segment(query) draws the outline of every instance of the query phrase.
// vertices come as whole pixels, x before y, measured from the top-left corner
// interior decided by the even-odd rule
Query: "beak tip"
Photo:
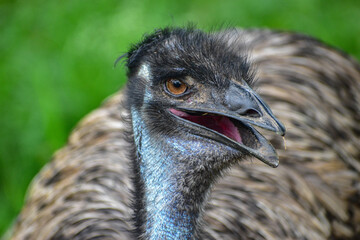
[[[275,156],[274,156],[265,160],[267,161],[265,163],[270,166],[274,168],[277,168],[279,165],[279,159],[277,155]]]
[[[277,168],[279,165],[279,161],[278,160],[271,165],[270,166],[274,168]]]
[[[256,157],[263,162],[271,167],[276,168],[279,166],[279,158],[274,149],[272,149],[274,152],[273,151],[271,155],[271,152],[266,153],[267,157],[261,156],[262,157],[256,156]]]
[[[277,121],[278,127],[277,132],[276,130],[276,134],[280,135],[280,136],[284,137],[286,133],[286,129],[284,125],[279,121]]]

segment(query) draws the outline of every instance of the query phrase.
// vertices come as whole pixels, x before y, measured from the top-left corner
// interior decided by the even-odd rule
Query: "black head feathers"
[[[181,75],[188,75],[200,81],[209,81],[214,84],[222,86],[228,82],[226,79],[231,79],[244,80],[250,85],[253,79],[253,75],[247,59],[247,49],[243,48],[238,44],[229,44],[228,38],[227,34],[206,33],[192,27],[186,28],[166,28],[158,30],[151,34],[144,37],[143,41],[133,46],[127,54],[127,65],[129,78],[138,71],[138,67],[143,63],[146,62],[152,66],[152,74],[160,79],[164,76],[169,77],[168,74],[175,71],[181,73]]]

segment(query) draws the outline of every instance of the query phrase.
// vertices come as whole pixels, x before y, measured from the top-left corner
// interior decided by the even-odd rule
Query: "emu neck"
[[[139,237],[146,239],[197,239],[198,224],[201,213],[200,208],[201,210],[212,181],[211,176],[207,175],[204,170],[197,170],[197,167],[190,167],[192,163],[198,167],[199,161],[196,156],[191,153],[191,143],[182,141],[173,136],[168,138],[162,136],[157,138],[157,134],[150,132],[149,129],[136,111],[132,111],[132,120],[136,150],[136,155],[134,163],[135,176],[134,180],[135,186],[135,220]]]

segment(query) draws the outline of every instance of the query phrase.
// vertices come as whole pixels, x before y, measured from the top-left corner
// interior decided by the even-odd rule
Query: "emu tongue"
[[[228,117],[219,115],[192,115],[185,112],[174,109],[170,109],[171,112],[179,117],[183,118],[187,120],[203,126],[207,128],[211,129],[236,141],[240,143],[242,143],[242,139],[238,129],[232,122]]]

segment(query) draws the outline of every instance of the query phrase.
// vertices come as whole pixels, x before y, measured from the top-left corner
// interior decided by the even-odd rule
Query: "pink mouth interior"
[[[242,143],[242,139],[238,129],[232,122],[228,117],[219,115],[205,115],[201,116],[193,115],[174,109],[170,109],[171,112],[177,116],[198,124],[210,129],[211,129],[236,141],[240,143]]]

